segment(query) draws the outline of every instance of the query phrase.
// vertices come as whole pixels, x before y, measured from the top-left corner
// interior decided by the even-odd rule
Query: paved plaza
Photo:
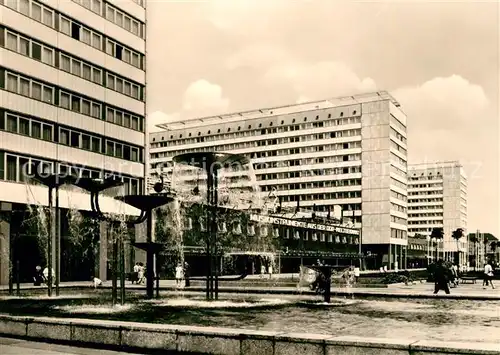
[[[332,294],[360,296],[369,296],[420,297],[433,297],[434,284],[425,282],[421,283],[418,282],[412,285],[396,284],[390,284],[387,288],[381,287],[359,287],[353,288],[339,287],[332,287]],[[280,293],[289,295],[294,294],[307,293],[308,289],[304,288],[275,286],[271,284],[269,286],[253,285],[245,285],[240,282],[222,282],[219,287],[220,291],[228,293],[256,293],[263,294],[267,293],[275,295]],[[490,287],[484,289],[480,280],[475,284],[460,284],[458,287],[450,289],[450,295],[445,295],[444,291],[439,292],[438,297],[466,298],[492,300],[500,300],[500,281],[494,290]],[[176,292],[175,280],[160,280],[160,290],[164,292],[167,291]],[[65,282],[61,283],[62,294],[65,288],[84,287],[90,287],[91,282]],[[204,288],[203,282],[183,290],[194,292],[204,292]],[[130,290],[146,290],[146,286],[133,284],[127,281],[126,288]],[[35,287],[31,284],[20,284],[21,290],[43,289],[45,286],[39,287]],[[111,288],[111,281],[104,281],[102,288]],[[0,289],[4,291],[8,290],[8,286],[2,285]],[[14,284],[14,294],[17,288]]]

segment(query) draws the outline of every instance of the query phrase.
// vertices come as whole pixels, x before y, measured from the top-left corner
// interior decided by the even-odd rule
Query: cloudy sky
[[[420,2],[416,1],[362,2],[331,0],[241,0],[188,1],[148,0],[148,111],[151,124],[171,119],[187,119],[199,116],[293,103],[302,100],[313,100],[377,90],[388,90],[401,104],[408,117],[409,161],[414,162],[460,159],[469,175],[469,230],[481,229],[500,236],[499,179],[499,6],[497,1],[473,2],[460,1]]]

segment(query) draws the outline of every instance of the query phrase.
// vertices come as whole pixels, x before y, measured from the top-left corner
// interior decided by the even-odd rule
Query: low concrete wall
[[[500,344],[476,343],[447,343],[431,341],[410,341],[387,339],[376,339],[348,336],[284,333],[264,331],[254,331],[241,329],[153,324],[82,319],[70,319],[39,317],[19,317],[0,314],[0,335],[13,336],[36,340],[59,342],[91,347],[102,347],[126,350],[160,351],[180,353],[197,353],[231,355],[363,355],[442,355],[446,354],[463,355],[468,354],[487,355],[500,354]]]

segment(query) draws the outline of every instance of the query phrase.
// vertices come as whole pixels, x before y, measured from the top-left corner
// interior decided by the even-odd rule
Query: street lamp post
[[[427,245],[427,258],[426,256],[427,262],[427,266],[429,266],[430,262],[430,244],[431,238],[428,234],[426,237]]]
[[[437,239],[433,237],[431,239],[431,252],[432,258],[434,261],[435,257],[437,261],[437,240]],[[435,254],[436,256],[434,256]]]

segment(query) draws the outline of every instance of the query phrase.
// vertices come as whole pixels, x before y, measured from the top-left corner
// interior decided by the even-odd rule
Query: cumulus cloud
[[[154,112],[148,115],[148,124],[150,133],[161,130],[155,126],[161,123],[166,123],[183,119],[189,119],[226,112],[229,106],[229,99],[223,97],[222,89],[219,85],[211,83],[204,79],[200,79],[190,84],[185,91],[182,100],[182,107],[179,112],[167,113],[159,111]]]
[[[183,110],[191,113],[200,112],[205,112],[218,113],[227,110],[230,101],[222,96],[222,89],[219,85],[211,83],[203,79],[192,83],[189,85],[184,94],[183,101]]]
[[[450,159],[465,159],[477,161],[482,155],[474,148],[475,143],[470,140],[482,134],[482,127],[487,126],[491,119],[491,114],[489,110],[489,101],[482,87],[458,75],[434,78],[419,85],[408,87],[403,87],[392,92],[394,96],[401,104],[408,117],[409,143],[410,158],[417,160]],[[470,146],[470,149],[462,149]]]
[[[403,107],[412,116],[416,116],[420,118],[415,121],[416,127],[442,129],[448,129],[458,125],[476,122],[482,118],[477,115],[481,115],[488,106],[488,99],[482,87],[478,85],[471,83],[466,79],[458,75],[453,75],[445,78],[441,77],[434,78],[418,86],[403,87],[394,91],[393,94],[401,103]]]

